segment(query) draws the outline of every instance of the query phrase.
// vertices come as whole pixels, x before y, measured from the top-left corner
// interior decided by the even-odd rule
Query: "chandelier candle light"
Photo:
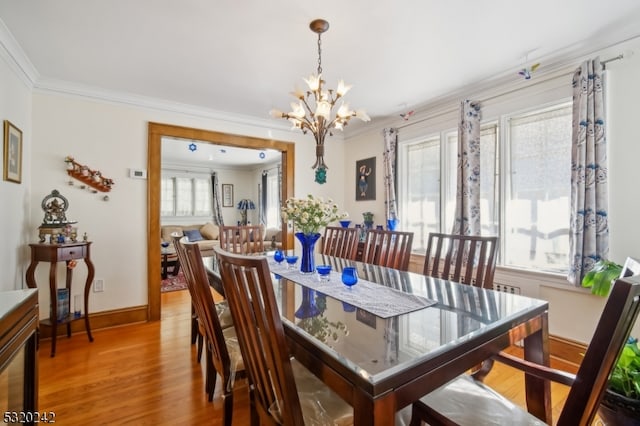
[[[292,94],[299,101],[291,103],[292,111],[287,113],[273,109],[270,114],[275,118],[284,118],[292,122],[294,129],[301,129],[305,135],[309,130],[314,136],[316,143],[316,161],[311,168],[316,169],[315,176],[315,181],[321,184],[326,182],[326,171],[327,167],[324,161],[324,143],[327,132],[331,137],[333,129],[343,130],[353,116],[367,122],[371,120],[364,110],[352,111],[347,103],[342,102],[332,117],[332,111],[337,101],[345,95],[351,87],[340,80],[336,90],[329,89],[325,90],[323,86],[325,82],[322,78],[321,47],[321,35],[329,29],[329,23],[322,19],[316,19],[310,23],[310,28],[313,32],[318,34],[318,66],[316,75],[311,75],[308,79],[304,79],[308,87],[306,92],[296,89]]]

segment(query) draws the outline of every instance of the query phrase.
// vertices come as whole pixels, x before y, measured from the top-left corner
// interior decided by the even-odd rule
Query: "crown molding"
[[[35,81],[39,79],[39,74],[33,65],[2,20],[0,18],[0,54],[15,74],[27,87],[32,89]]]

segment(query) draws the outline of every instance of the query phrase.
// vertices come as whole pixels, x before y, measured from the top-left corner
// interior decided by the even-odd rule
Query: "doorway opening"
[[[148,320],[152,321],[161,320],[161,293],[157,277],[161,277],[160,214],[161,188],[162,137],[171,137],[195,140],[200,142],[213,144],[258,149],[273,149],[281,152],[282,176],[281,200],[286,200],[294,195],[294,186],[293,181],[294,171],[295,148],[294,143],[218,132],[200,129],[150,122],[148,126],[148,183],[147,187],[148,225],[147,259],[148,281]],[[282,227],[282,241],[285,248],[293,244],[292,238],[283,222]]]

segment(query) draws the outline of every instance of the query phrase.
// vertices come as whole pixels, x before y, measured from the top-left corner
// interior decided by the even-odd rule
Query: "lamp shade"
[[[237,208],[240,210],[251,210],[255,209],[255,205],[254,202],[248,199],[241,199],[238,204]]]

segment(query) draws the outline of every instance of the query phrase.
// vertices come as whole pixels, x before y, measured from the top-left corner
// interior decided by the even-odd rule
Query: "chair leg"
[[[198,330],[198,328],[197,317],[192,307],[191,326],[191,344],[195,344],[198,336],[199,335]]]
[[[223,417],[225,426],[232,426],[233,404],[233,390],[229,391],[230,390],[225,389],[223,396]],[[228,384],[224,384],[225,388],[229,385]]]
[[[197,338],[197,362],[199,363],[201,362],[203,345],[203,337],[202,335],[198,333]]]
[[[206,365],[205,378],[205,390],[208,395],[208,400],[209,402],[213,401],[214,392],[217,379],[217,372],[214,367],[211,357],[212,355],[209,348],[207,347]]]

